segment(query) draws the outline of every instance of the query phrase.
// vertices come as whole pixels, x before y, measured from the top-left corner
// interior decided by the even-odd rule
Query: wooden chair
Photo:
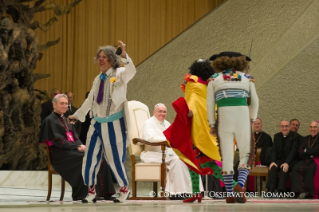
[[[167,141],[156,143],[150,143],[142,139],[139,139],[141,129],[145,121],[150,118],[149,108],[144,104],[140,102],[136,101],[128,101],[128,107],[126,110],[126,120],[128,125],[130,142],[129,149],[130,154],[132,163],[132,196],[130,200],[142,199],[145,200],[153,199],[160,200],[165,200],[166,198],[164,197],[166,180],[166,173],[165,152],[165,148],[167,144]],[[139,156],[144,149],[144,145],[161,146],[162,154],[162,163],[146,163],[142,162],[136,163],[136,157]],[[148,181],[153,182],[154,197],[137,197],[137,181]],[[160,196],[158,196],[157,187],[157,182],[161,182],[161,189],[162,191]]]
[[[268,179],[268,167],[266,166],[253,166],[251,172],[250,170],[249,176],[253,176],[257,177],[258,176],[260,177],[260,181],[259,185],[260,189],[260,194],[261,194],[263,186],[263,177],[266,177],[266,183]],[[260,160],[261,148],[258,148],[256,152],[256,157],[255,162],[256,164],[261,161]],[[258,188],[257,183],[257,179],[255,179],[255,185],[256,189]]]
[[[42,143],[45,145],[47,153],[48,169],[48,192],[46,201],[49,201],[51,196],[52,186],[52,175],[55,174],[59,175],[60,174],[56,172],[52,166],[50,160],[50,156],[49,147],[47,143]],[[65,190],[65,181],[61,176],[61,190],[60,201],[63,201]]]

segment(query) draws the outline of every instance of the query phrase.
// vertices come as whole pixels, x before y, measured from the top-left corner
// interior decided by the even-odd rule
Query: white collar
[[[259,132],[255,131],[256,134],[258,134],[262,132],[262,130],[258,131]]]
[[[53,110],[53,112],[61,117],[63,117],[63,113],[62,115],[58,113]]]
[[[157,119],[154,115],[153,118],[156,122],[157,123],[161,125],[164,125],[164,122],[165,120],[162,122],[158,120]]]

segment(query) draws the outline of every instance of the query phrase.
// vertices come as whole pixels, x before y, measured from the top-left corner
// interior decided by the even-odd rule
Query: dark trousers
[[[277,164],[277,168],[276,166],[272,166],[272,167],[269,171],[268,176],[267,187],[271,192],[277,189],[277,191],[284,192],[286,191],[286,186],[289,175],[292,169],[293,168],[289,166],[289,170],[286,172],[285,172],[282,170],[284,169],[279,167],[284,163],[284,160],[279,160],[275,162]],[[279,174],[279,180],[278,177],[278,172]]]
[[[96,190],[97,196],[102,197],[109,197],[115,194],[115,189],[113,184],[112,175],[109,167],[104,157],[103,158],[101,162],[101,166],[97,176]]]
[[[313,195],[314,193],[314,177],[316,170],[317,166],[315,161],[312,159],[303,159],[305,160],[300,160],[293,168],[291,174],[291,191],[296,192],[309,192],[309,194]]]

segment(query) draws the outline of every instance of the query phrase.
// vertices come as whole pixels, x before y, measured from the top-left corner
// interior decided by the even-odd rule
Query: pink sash
[[[314,199],[318,199],[319,189],[319,179],[318,181],[319,177],[319,155],[315,155],[317,156],[313,156],[315,157],[313,158],[316,163],[316,165],[317,165],[315,174],[314,179],[314,193],[313,197]]]
[[[45,142],[47,143],[50,148],[53,144],[51,141],[47,140]]]

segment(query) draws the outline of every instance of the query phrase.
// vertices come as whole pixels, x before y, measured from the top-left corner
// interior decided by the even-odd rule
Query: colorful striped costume
[[[120,187],[124,187],[128,185],[128,179],[124,165],[126,154],[126,150],[128,143],[126,133],[126,129],[124,117],[124,108],[126,104],[126,91],[127,83],[132,79],[136,72],[135,66],[127,54],[127,59],[121,58],[125,66],[117,68],[118,69],[110,68],[106,73],[106,78],[104,84],[104,97],[102,102],[99,105],[96,100],[98,95],[101,79],[99,74],[94,80],[92,88],[88,97],[80,108],[76,112],[73,116],[83,122],[88,111],[91,111],[91,117],[93,117],[87,136],[86,149],[83,163],[82,172],[85,184],[89,186],[92,186],[96,184],[96,178],[100,165],[103,156],[105,156],[110,168]]]

